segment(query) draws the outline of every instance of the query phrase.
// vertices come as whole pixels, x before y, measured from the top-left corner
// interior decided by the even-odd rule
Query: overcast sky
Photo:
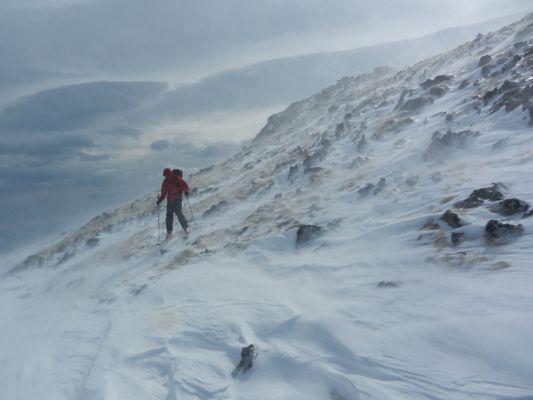
[[[363,71],[374,66],[362,62],[368,52],[352,52],[276,60],[281,57],[351,49],[426,35],[441,29],[465,25],[522,12],[533,6],[529,0],[187,0],[0,0],[0,252],[46,232],[56,231],[159,186],[161,169],[165,166],[179,166],[189,170],[220,161],[238,149],[240,142],[255,135],[270,113],[284,108],[287,103],[335,81],[342,74]],[[406,52],[397,46],[370,48],[375,60],[397,66],[414,60],[398,57]],[[427,56],[441,48],[431,46],[428,38],[411,57]],[[439,36],[439,45],[445,47],[464,38],[456,33]],[[475,31],[462,30],[465,38]]]

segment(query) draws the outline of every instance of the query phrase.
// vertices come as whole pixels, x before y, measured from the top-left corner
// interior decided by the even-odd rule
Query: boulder
[[[481,57],[478,64],[481,67],[486,66],[488,64],[492,61],[492,57],[489,55],[485,55]]]
[[[217,213],[223,209],[228,206],[228,202],[223,200],[216,204],[210,207],[208,210],[204,211],[203,216],[204,217],[208,217]]]
[[[100,241],[100,239],[96,237],[92,237],[94,238],[89,238],[86,242],[86,244],[87,246],[92,248],[96,246],[97,246]]]
[[[457,132],[449,131],[444,135],[438,131],[434,132],[430,143],[426,151],[423,156],[424,161],[440,160],[445,158],[453,151],[462,149],[474,138],[479,137],[481,133],[468,130]]]
[[[501,185],[497,184],[494,184],[490,187],[488,187],[474,190],[467,199],[454,203],[454,207],[459,208],[474,208],[480,206],[485,200],[496,201],[503,200],[504,196],[499,189]]]
[[[449,75],[439,75],[432,79],[428,79],[420,84],[420,85],[423,89],[427,89],[436,85],[446,82],[450,81],[454,78],[453,77]]]
[[[356,146],[357,151],[361,152],[365,150],[367,148],[368,144],[368,142],[367,142],[364,134],[363,134],[358,142]]]
[[[490,65],[486,65],[481,68],[481,73],[484,77],[488,77],[490,74],[492,70],[493,66],[489,64]]]
[[[522,200],[515,198],[509,198],[511,199],[506,199],[495,204],[488,208],[492,211],[499,214],[504,216],[508,216],[519,213],[526,213],[529,209],[529,204]]]
[[[315,239],[323,235],[324,234],[324,230],[321,226],[311,225],[301,225],[298,229],[296,235],[296,243],[297,247],[305,245]]]
[[[287,180],[292,183],[293,182],[296,180],[299,170],[299,166],[297,165],[295,165],[290,167],[288,175]]]
[[[508,236],[516,236],[522,234],[524,229],[522,225],[517,225],[502,223],[496,220],[490,220],[485,227],[485,231],[487,239],[492,240],[500,239],[504,238]]]
[[[243,374],[252,368],[254,360],[258,356],[254,345],[252,344],[242,348],[241,351],[241,359],[239,363],[232,373],[233,378],[237,377],[239,374]]]
[[[495,88],[495,89],[488,91],[487,91],[483,97],[484,106],[485,105],[487,105],[498,93],[498,88]]]
[[[433,100],[429,97],[422,96],[422,97],[415,98],[407,100],[404,104],[400,106],[399,110],[410,112],[414,112],[418,111],[427,105],[433,103]]]
[[[431,95],[437,97],[441,97],[446,93],[446,89],[440,86],[434,86],[436,87],[432,87],[429,92],[430,94]]]
[[[460,90],[464,89],[469,86],[470,83],[469,80],[465,79],[466,80],[463,80],[460,84],[459,88]]]
[[[458,215],[454,213],[450,210],[448,210],[441,216],[441,220],[442,220],[447,223],[450,227],[455,228],[453,229],[463,226],[461,220]]]
[[[460,245],[463,241],[464,233],[462,232],[452,232],[451,235],[450,239],[453,246],[456,247]]]
[[[342,122],[337,124],[335,130],[335,134],[336,138],[340,138],[345,131],[345,124]]]

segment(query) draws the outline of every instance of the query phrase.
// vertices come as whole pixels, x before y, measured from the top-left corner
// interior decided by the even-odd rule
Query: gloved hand
[[[161,201],[159,197],[158,198],[156,202],[158,206],[160,205]]]
[[[185,195],[188,199],[189,195],[189,192],[185,192]]]

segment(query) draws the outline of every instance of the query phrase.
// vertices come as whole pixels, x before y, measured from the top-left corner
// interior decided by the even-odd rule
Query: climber
[[[189,186],[181,176],[172,173],[172,172],[169,168],[165,168],[163,174],[165,178],[162,184],[160,197],[158,195],[157,206],[167,197],[166,227],[167,233],[166,239],[172,238],[173,224],[173,219],[174,213],[176,214],[183,230],[187,235],[188,231],[188,223],[182,211],[182,193],[188,196],[190,191]]]

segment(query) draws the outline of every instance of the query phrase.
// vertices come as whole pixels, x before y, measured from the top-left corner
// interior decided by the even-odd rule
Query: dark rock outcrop
[[[496,220],[490,220],[487,224],[485,228],[486,238],[490,240],[495,240],[504,238],[510,236],[517,236],[523,233],[523,225],[517,225],[502,223]]]
[[[407,100],[404,104],[399,107],[400,111],[414,112],[418,111],[427,105],[433,103],[433,99],[430,97],[426,97],[422,96],[417,98]]]
[[[453,246],[456,247],[460,245],[463,241],[464,233],[462,232],[452,232],[451,235],[450,239]]]
[[[481,57],[478,64],[480,67],[484,66],[488,64],[492,61],[492,57],[489,55],[485,55]]]
[[[368,142],[367,142],[364,134],[363,134],[358,142],[356,146],[356,150],[360,152],[364,151],[368,146]]]
[[[396,288],[400,286],[401,284],[401,282],[395,281],[380,281],[377,285],[378,288]]]
[[[297,165],[295,165],[290,167],[288,175],[287,180],[292,183],[293,182],[296,180],[299,170],[299,166]]]
[[[91,248],[97,246],[100,241],[100,239],[95,237],[91,238],[90,238],[86,241],[86,245]]]
[[[437,97],[441,97],[446,93],[446,89],[445,88],[440,86],[435,86],[437,87],[432,87],[429,92],[430,94],[431,95]]]
[[[434,132],[430,143],[422,158],[426,161],[441,160],[448,155],[454,150],[462,149],[473,139],[481,135],[480,133],[469,130],[458,132],[448,131],[445,135],[438,131]]]
[[[323,228],[319,226],[313,225],[301,225],[298,229],[296,235],[296,246],[299,247],[305,245],[315,239],[323,235],[325,232]]]
[[[460,83],[459,88],[460,90],[464,89],[469,86],[470,83],[469,80],[466,79],[464,80]]]
[[[488,91],[487,91],[483,97],[484,106],[485,105],[487,105],[498,93],[498,88],[495,88],[495,89]]]
[[[441,216],[441,220],[442,220],[447,223],[450,227],[455,228],[453,229],[463,226],[461,220],[458,215],[454,213],[450,210],[448,210]]]
[[[229,205],[227,201],[220,201],[220,202],[210,207],[208,210],[204,211],[203,216],[204,217],[208,217],[217,213]]]
[[[427,89],[436,85],[446,82],[450,81],[454,78],[453,77],[449,75],[439,75],[432,79],[427,79],[426,81],[422,82],[420,86],[424,89]]]
[[[502,200],[504,197],[500,190],[500,184],[494,184],[490,187],[488,187],[474,190],[467,199],[454,203],[454,207],[459,208],[474,208],[480,206],[485,200],[496,201]]]
[[[239,374],[243,374],[252,368],[254,360],[258,356],[254,345],[252,344],[242,348],[241,351],[241,359],[239,363],[232,373],[233,378],[237,377]]]
[[[357,191],[361,196],[365,196],[372,193],[375,195],[382,191],[385,187],[386,183],[386,179],[385,178],[381,178],[378,182],[377,184],[369,183],[368,183]]]
[[[522,200],[514,198],[509,198],[511,199],[506,199],[497,203],[497,204],[492,205],[489,209],[493,212],[497,213],[504,216],[508,216],[519,213],[526,213],[530,207],[528,203]]]

